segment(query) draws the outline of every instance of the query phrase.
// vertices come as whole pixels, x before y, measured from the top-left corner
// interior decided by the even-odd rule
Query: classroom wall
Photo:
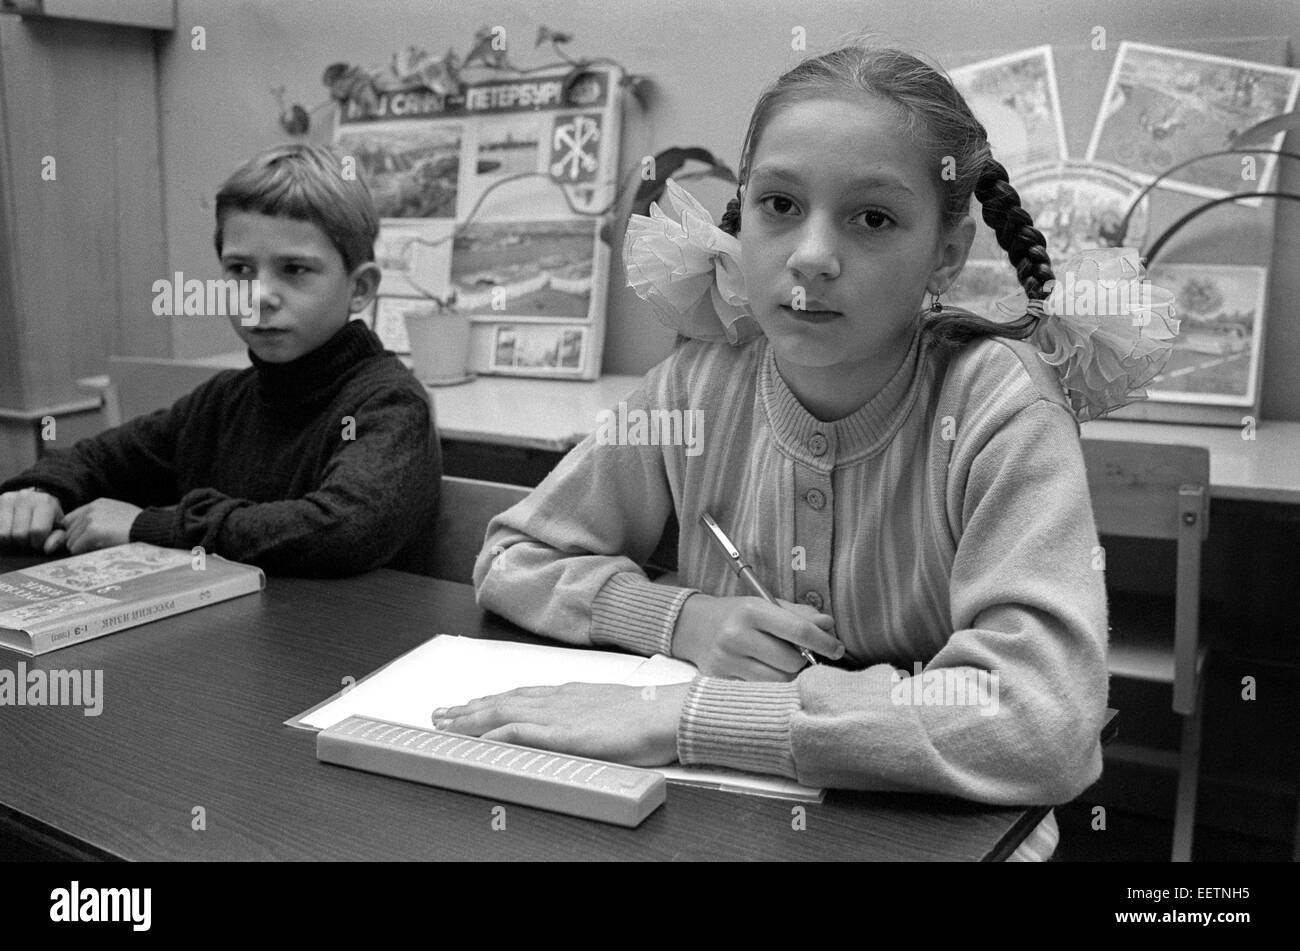
[[[211,197],[232,165],[263,147],[284,140],[270,88],[286,85],[288,101],[312,106],[326,99],[320,72],[334,60],[384,66],[395,50],[412,43],[438,52],[452,46],[463,53],[478,26],[504,26],[515,62],[527,67],[551,59],[532,45],[539,24],[575,33],[572,55],[607,55],[654,79],[658,92],[648,112],[627,104],[622,151],[625,167],[669,145],[701,145],[735,167],[750,108],[761,88],[803,55],[791,49],[791,30],[803,26],[810,52],[831,47],[842,37],[864,28],[885,32],[903,44],[926,50],[948,66],[1041,43],[1085,48],[1098,25],[1107,31],[1106,69],[1121,39],[1197,49],[1199,41],[1217,38],[1270,38],[1284,42],[1300,35],[1300,4],[1292,0],[1246,0],[1229,4],[1207,0],[1119,0],[1008,2],[1004,0],[923,0],[889,5],[851,0],[538,0],[530,2],[447,2],[443,0],[178,0],[178,31],[160,40],[158,68],[169,269],[206,277],[213,269]],[[1300,376],[1291,369],[1300,361],[1300,204],[1280,203],[1271,262],[1271,282],[1264,370],[1263,419],[1300,419]],[[674,336],[640,308],[616,269],[611,285],[604,371],[641,373],[667,354]],[[224,323],[176,320],[172,327],[174,356],[192,357],[235,348],[236,342]],[[720,214],[728,190],[719,182],[699,181],[691,189]],[[1071,155],[1083,154],[1096,104],[1085,122],[1071,122],[1066,133]],[[1300,192],[1300,167],[1282,162],[1281,187]],[[207,50],[191,50],[192,27],[204,26]]]
[[[150,311],[150,288],[166,263],[160,190],[158,104],[155,94],[154,43],[148,31],[116,26],[0,16],[0,411],[35,411],[86,398],[75,380],[104,371],[104,355],[115,352],[166,357],[173,343]]]

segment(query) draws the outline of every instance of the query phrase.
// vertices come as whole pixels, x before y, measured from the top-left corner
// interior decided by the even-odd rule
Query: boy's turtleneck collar
[[[852,462],[875,453],[886,445],[906,417],[919,391],[918,383],[924,363],[921,358],[925,345],[919,324],[903,361],[885,385],[871,400],[847,417],[828,422],[819,420],[806,409],[781,376],[770,344],[764,337],[759,361],[759,396],[778,441],[787,453],[816,468],[825,469]]]
[[[284,363],[271,363],[260,358],[250,350],[249,356],[256,374],[259,395],[268,402],[305,405],[316,395],[327,395],[333,388],[332,384],[343,379],[351,368],[366,358],[383,352],[382,344],[370,329],[360,320],[350,320],[337,333],[318,348],[292,361]]]

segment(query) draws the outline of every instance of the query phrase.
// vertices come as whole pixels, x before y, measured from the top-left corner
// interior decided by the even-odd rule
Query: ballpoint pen
[[[761,584],[734,544],[708,512],[703,512],[700,517],[710,537],[728,560],[737,574],[749,587],[754,594],[771,604],[780,607],[779,603]],[[817,665],[818,661],[808,649],[801,646],[797,648],[808,664]]]

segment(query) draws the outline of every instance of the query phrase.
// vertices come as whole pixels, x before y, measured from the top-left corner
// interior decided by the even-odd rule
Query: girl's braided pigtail
[[[738,235],[740,230],[741,204],[740,191],[738,187],[736,196],[729,200],[721,220],[720,229],[733,236]]]
[[[975,194],[981,204],[983,219],[993,231],[999,244],[1007,253],[1030,303],[1030,311],[1015,324],[1025,323],[1030,332],[1042,315],[1041,302],[1049,296],[1055,279],[1043,234],[1036,229],[1028,212],[1021,206],[1019,195],[1011,185],[1005,168],[995,160],[989,159],[976,185]]]
[[[1021,205],[1019,195],[1010,184],[1006,170],[1001,164],[989,158],[973,191],[981,205],[983,219],[993,231],[1000,246],[1006,251],[1030,302],[1026,314],[1010,322],[994,322],[965,311],[944,311],[926,322],[925,329],[932,341],[942,351],[951,353],[960,349],[971,340],[982,336],[997,335],[1015,339],[1024,339],[1031,336],[1043,314],[1041,301],[1049,296],[1054,278],[1044,236],[1033,226],[1032,218]]]

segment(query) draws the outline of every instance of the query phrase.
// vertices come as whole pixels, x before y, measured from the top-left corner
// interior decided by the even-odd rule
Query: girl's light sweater
[[[612,421],[573,450],[531,496],[491,521],[474,573],[479,604],[533,631],[569,643],[607,645],[640,653],[669,652],[680,605],[695,591],[728,596],[748,593],[706,537],[698,516],[707,510],[728,533],[773,595],[812,604],[832,615],[847,652],[839,666],[810,666],[789,683],[744,682],[700,676],[690,688],[676,738],[680,760],[791,776],[808,785],[944,793],[997,804],[1054,804],[1070,800],[1098,778],[1101,768],[1100,733],[1107,699],[1107,603],[1077,424],[1065,405],[1057,378],[1031,344],[999,338],[978,339],[949,360],[936,355],[918,332],[900,368],[876,397],[847,418],[825,423],[808,414],[784,382],[764,337],[739,348],[688,341],[649,374]],[[641,569],[675,510],[680,523],[678,576],[685,587],[652,583]],[[666,436],[676,411],[704,428],[696,445],[607,444],[625,425],[626,443],[651,441],[650,427],[637,428],[638,409],[655,421],[655,437]]]

